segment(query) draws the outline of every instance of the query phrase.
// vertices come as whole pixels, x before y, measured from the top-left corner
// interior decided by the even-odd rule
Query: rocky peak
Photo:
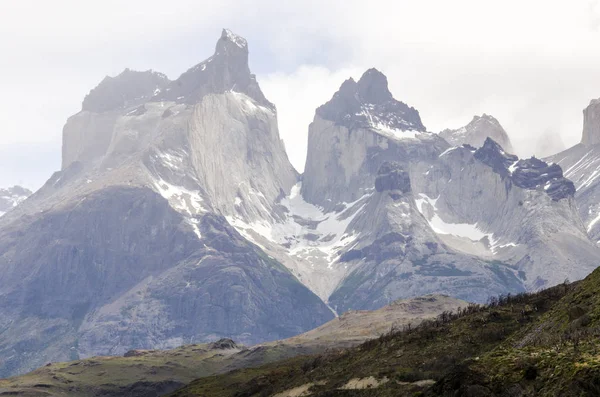
[[[343,83],[331,100],[317,109],[316,114],[322,119],[332,121],[349,129],[362,128],[385,129],[424,131],[426,130],[422,123],[418,111],[402,102],[395,100],[389,90],[386,76],[375,68],[366,71],[358,82],[350,78]]]
[[[556,201],[573,196],[575,192],[574,184],[569,180],[564,178],[562,168],[557,164],[549,164],[535,157],[519,160],[517,156],[506,153],[498,143],[494,142],[491,138],[487,138],[483,146],[474,153],[474,157],[490,167],[504,178],[509,178],[513,184],[521,188],[532,190],[543,189],[543,191]]]
[[[246,40],[242,37],[234,33],[228,29],[223,29],[220,38],[217,43],[216,48],[216,53],[220,53],[229,54],[233,53],[238,52],[247,56],[248,52],[248,45]]]
[[[387,77],[375,68],[371,68],[364,73],[357,84],[358,95],[362,103],[375,104],[382,104],[387,102],[393,100],[393,96],[389,90],[388,85]]]
[[[175,101],[181,103],[194,104],[200,102],[205,95],[213,93],[220,94],[229,91],[244,93],[262,105],[275,110],[275,106],[267,100],[261,90],[256,80],[255,75],[251,74],[248,61],[249,53],[247,40],[224,28],[216,44],[214,55],[184,73],[172,83],[160,99]]]
[[[500,145],[492,139],[487,137],[482,147],[476,150],[474,154],[474,157],[485,164],[489,166],[503,177],[509,176],[510,174],[509,167],[518,160],[517,156],[506,153]]]
[[[557,164],[549,164],[534,157],[520,160],[513,166],[512,179],[514,184],[522,188],[529,189],[536,189],[541,187],[553,200],[557,201],[564,198],[571,197],[575,194],[575,185],[569,180],[564,178],[562,168]]]
[[[403,193],[407,193],[411,191],[410,178],[408,172],[404,172],[404,168],[399,162],[385,162],[379,168],[377,177],[375,181],[375,187],[378,192],[388,191],[389,190],[398,190]]]
[[[481,147],[487,138],[491,138],[499,144],[505,150],[512,154],[513,148],[510,139],[498,120],[492,116],[484,113],[482,116],[474,116],[470,123],[465,126],[455,130],[449,129],[442,131],[439,135],[454,146],[460,146],[464,144],[469,144],[477,147]]]
[[[151,70],[145,71],[137,71],[126,69],[121,73],[114,77],[106,76],[97,87],[91,90],[84,100],[82,106],[82,110],[99,113],[118,109],[144,102],[148,100],[166,88],[170,81],[165,75]]]
[[[590,102],[588,107],[583,111],[584,117],[584,123],[583,130],[582,139],[581,143],[585,145],[595,145],[600,143],[600,99],[595,99]]]
[[[239,347],[236,342],[229,338],[222,338],[217,341],[210,344],[209,347],[210,350],[223,350],[236,349]]]

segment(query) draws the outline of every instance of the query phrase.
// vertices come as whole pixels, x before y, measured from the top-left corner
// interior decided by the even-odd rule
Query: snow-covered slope
[[[486,114],[480,116],[474,116],[471,122],[465,126],[455,130],[447,129],[442,131],[439,135],[449,142],[453,146],[461,146],[465,143],[478,148],[483,145],[487,138],[491,138],[509,153],[514,153],[513,147],[507,134],[496,118]]]

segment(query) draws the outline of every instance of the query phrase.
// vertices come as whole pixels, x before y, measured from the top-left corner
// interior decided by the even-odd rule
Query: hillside
[[[198,378],[227,372],[236,369],[257,366],[301,355],[322,353],[330,349],[337,349],[355,346],[367,340],[376,338],[392,329],[399,329],[410,324],[414,326],[426,319],[431,319],[443,312],[466,307],[467,302],[444,296],[431,295],[394,302],[390,305],[375,311],[351,311],[309,332],[287,339],[250,347],[240,345],[229,339],[223,339],[213,343],[187,345],[171,350],[134,350],[127,352],[124,356],[98,357],[62,363],[51,363],[29,374],[0,381],[0,395],[41,396],[140,396],[157,396],[171,392]]]
[[[567,283],[535,293],[501,297],[484,306],[472,305],[456,314],[444,313],[435,320],[424,322],[420,326],[389,334],[340,353],[301,357],[253,369],[246,369],[196,381],[172,395],[173,397],[210,396],[275,396],[279,397],[308,396],[399,396],[407,395],[444,396],[590,396],[600,393],[600,353],[597,345],[600,317],[600,270],[596,271],[583,281],[572,284]]]

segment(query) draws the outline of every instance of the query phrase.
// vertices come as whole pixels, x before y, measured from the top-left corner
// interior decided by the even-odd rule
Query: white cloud
[[[314,116],[315,108],[328,101],[337,90],[343,81],[350,77],[359,78],[362,72],[356,68],[343,69],[333,72],[324,67],[303,65],[291,74],[277,73],[270,74],[260,78],[259,82],[266,96],[277,105],[280,135],[284,141],[290,160],[297,169],[302,171],[305,164],[308,127]]]

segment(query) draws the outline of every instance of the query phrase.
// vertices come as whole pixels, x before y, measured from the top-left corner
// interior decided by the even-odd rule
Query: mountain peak
[[[514,151],[508,135],[496,118],[483,112],[482,116],[476,115],[472,119],[467,125],[455,130],[449,129],[444,130],[438,134],[453,146],[459,146],[467,144],[477,147],[482,147],[487,138],[492,138],[493,141],[498,143],[503,149],[510,153]]]
[[[518,156],[507,154],[499,143],[488,137],[487,137],[483,145],[475,152],[474,157],[492,168],[495,172],[499,173],[503,177],[510,175],[509,169],[510,165],[518,161]]]
[[[247,40],[227,29],[223,29],[215,47],[215,53],[211,57],[191,68],[174,81],[160,99],[174,101],[179,103],[194,104],[200,102],[205,95],[213,93],[220,94],[230,91],[244,93],[262,105],[275,110],[275,106],[266,99],[249,67],[249,52]]]
[[[418,111],[402,102],[395,100],[389,90],[387,77],[377,69],[371,68],[366,71],[357,82],[351,78],[345,80],[331,100],[318,108],[316,114],[322,119],[332,121],[349,129],[361,128],[374,129],[383,128],[387,130],[410,131],[418,131],[422,132],[426,130],[423,125]]]
[[[359,96],[362,102],[372,104],[381,104],[394,99],[389,89],[387,77],[377,69],[371,68],[365,72],[357,83]]]
[[[221,37],[218,42],[217,47],[220,44],[227,45],[228,43],[232,43],[239,48],[247,50],[248,45],[247,40],[228,29],[223,29],[222,32]]]
[[[595,145],[600,143],[600,98],[591,100],[587,108],[585,108],[583,112],[584,116],[584,123],[583,130],[582,139],[581,143],[585,145]]]

